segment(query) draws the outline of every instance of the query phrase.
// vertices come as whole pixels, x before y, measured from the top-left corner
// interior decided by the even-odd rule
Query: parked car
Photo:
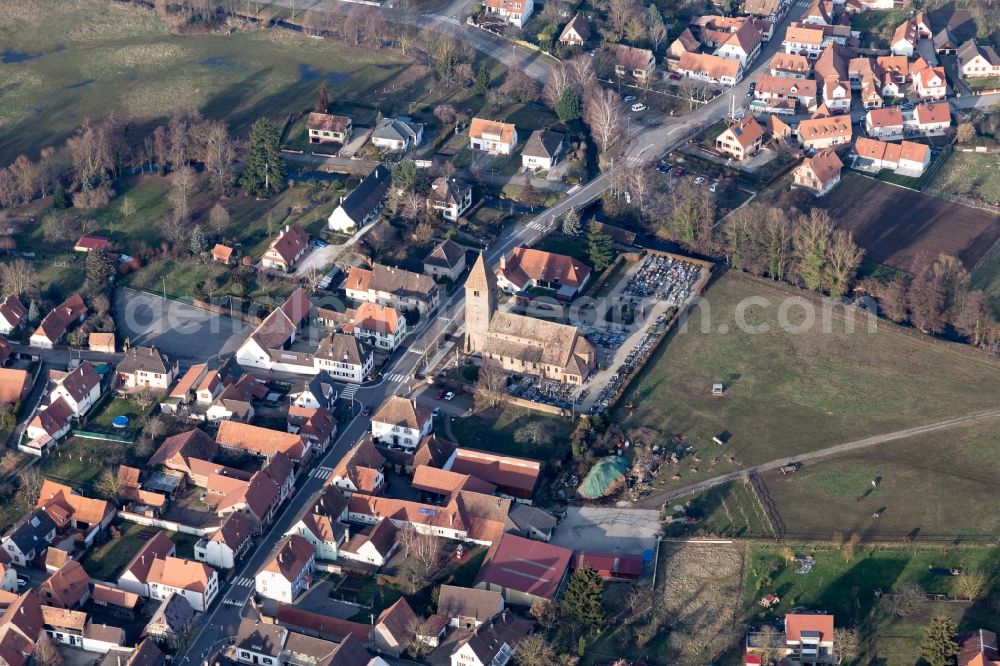
[[[623,96],[623,101],[627,103],[627,102],[631,102],[635,100],[636,99],[635,95],[627,94]]]
[[[449,401],[450,401],[455,397],[455,393],[451,391],[449,391],[444,395],[444,400]]]
[[[684,176],[684,172],[682,169],[678,168],[676,169],[675,169],[673,173],[674,177],[680,177]]]
[[[24,578],[18,577],[17,580],[17,586],[19,590],[24,588],[28,585],[29,581],[28,580]]]
[[[670,170],[668,166],[666,165],[661,164],[656,167],[656,170],[661,173],[667,174]]]
[[[436,418],[436,417],[440,416],[441,412],[441,411],[440,407],[435,407],[432,411],[432,417]]]
[[[329,244],[321,239],[316,239],[314,240],[313,241],[313,245],[318,248],[323,248],[325,247]]]
[[[361,415],[365,417],[370,416],[372,411],[370,406],[365,406],[363,410]]]
[[[436,392],[434,399],[437,400],[441,400],[444,396],[446,392],[446,389],[442,388]]]
[[[719,181],[713,181],[709,187],[709,191],[714,193],[715,192],[716,192],[719,185]]]
[[[680,80],[683,78],[681,74],[675,73],[671,73],[668,77],[669,79],[674,80]]]
[[[695,186],[696,185],[700,185],[705,182],[706,178],[702,176],[697,176],[694,181]]]
[[[631,106],[631,110],[634,112],[640,112],[646,110],[647,107],[642,103],[636,103]]]

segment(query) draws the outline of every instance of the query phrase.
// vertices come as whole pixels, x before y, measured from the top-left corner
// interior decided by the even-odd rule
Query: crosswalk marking
[[[340,396],[344,399],[349,401],[352,400],[358,389],[358,385],[348,385],[341,391]]]
[[[400,373],[393,373],[385,376],[385,380],[396,383],[403,383],[409,379],[409,375],[404,374]]]
[[[254,581],[251,577],[243,576],[234,580],[233,585],[236,586],[247,587],[251,587],[254,585]]]
[[[453,17],[447,16],[442,16],[437,14],[431,13],[425,13],[421,16],[440,22],[449,23],[455,25],[461,25],[461,22],[457,19]]]
[[[315,478],[323,480],[327,479],[332,474],[333,470],[332,468],[323,466],[316,469],[311,472],[310,475]]]

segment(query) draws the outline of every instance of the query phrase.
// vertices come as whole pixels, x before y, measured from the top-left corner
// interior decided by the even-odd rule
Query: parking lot
[[[640,554],[647,549],[654,549],[661,526],[659,512],[655,510],[570,506],[567,510],[565,517],[559,524],[551,541],[553,544],[574,549],[602,553],[617,553]]]

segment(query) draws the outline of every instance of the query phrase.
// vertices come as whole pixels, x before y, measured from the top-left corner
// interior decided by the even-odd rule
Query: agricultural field
[[[980,154],[954,151],[950,156],[935,178],[933,185],[934,189],[945,194],[975,198],[991,203],[1000,204],[1000,156],[993,154]]]
[[[820,205],[827,209],[835,225],[851,231],[855,239],[866,251],[866,258],[909,272],[919,254],[926,252],[935,257],[941,253],[956,255],[967,267],[975,266],[1000,237],[999,215],[985,210],[966,206],[918,192],[901,188],[853,173],[847,172],[834,195],[819,199]],[[907,215],[899,215],[900,211],[908,211]]]
[[[867,320],[857,320],[852,331],[841,317],[831,317],[825,333],[823,312],[816,313],[814,325],[798,329],[805,316],[800,306],[786,308],[783,292],[769,291],[766,284],[723,275],[712,284],[688,320],[657,353],[625,395],[618,418],[626,430],[644,428],[668,442],[694,447],[677,465],[664,465],[657,484],[662,488],[677,487],[753,465],[859,439],[994,407],[1000,394],[1000,367],[883,328],[870,331]],[[723,397],[711,396],[711,383],[722,381],[727,387]],[[719,433],[728,433],[729,440],[722,448],[711,441]],[[786,316],[789,327],[781,328],[779,314]],[[741,317],[748,326],[734,325]]]
[[[605,583],[605,597],[609,626],[588,648],[583,664],[605,664],[623,653],[656,665],[701,665],[709,663],[733,663],[720,659],[743,643],[744,629],[740,615],[740,604],[746,572],[747,546],[736,544],[706,544],[661,542],[660,546],[655,590],[633,610],[624,602],[631,587],[625,583]],[[647,641],[636,638],[644,631],[652,632]]]
[[[6,50],[5,64],[0,70],[0,87],[4,92],[4,104],[0,113],[0,163],[7,164],[22,151],[35,158],[42,147],[61,143],[85,118],[98,119],[110,111],[131,119],[146,131],[174,111],[198,109],[207,117],[228,120],[234,133],[243,137],[252,122],[262,115],[278,120],[293,111],[310,108],[322,79],[330,83],[330,99],[348,101],[361,98],[373,103],[372,92],[409,84],[420,69],[397,53],[355,48],[277,31],[186,36],[172,35],[153,12],[120,3],[103,3],[90,0],[66,0],[54,3],[29,0],[17,3],[5,3],[0,18],[0,42]]]

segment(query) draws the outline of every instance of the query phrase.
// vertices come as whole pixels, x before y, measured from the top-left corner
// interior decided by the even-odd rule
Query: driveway
[[[175,359],[194,359],[202,361],[214,356],[234,352],[252,330],[252,326],[240,320],[146,293],[122,288],[117,293],[114,313],[119,340],[129,339],[131,345],[154,346]]]
[[[641,554],[643,550],[655,547],[656,538],[661,532],[660,512],[656,510],[591,507],[568,507],[566,516],[559,524],[550,543],[572,549],[595,552]]]

